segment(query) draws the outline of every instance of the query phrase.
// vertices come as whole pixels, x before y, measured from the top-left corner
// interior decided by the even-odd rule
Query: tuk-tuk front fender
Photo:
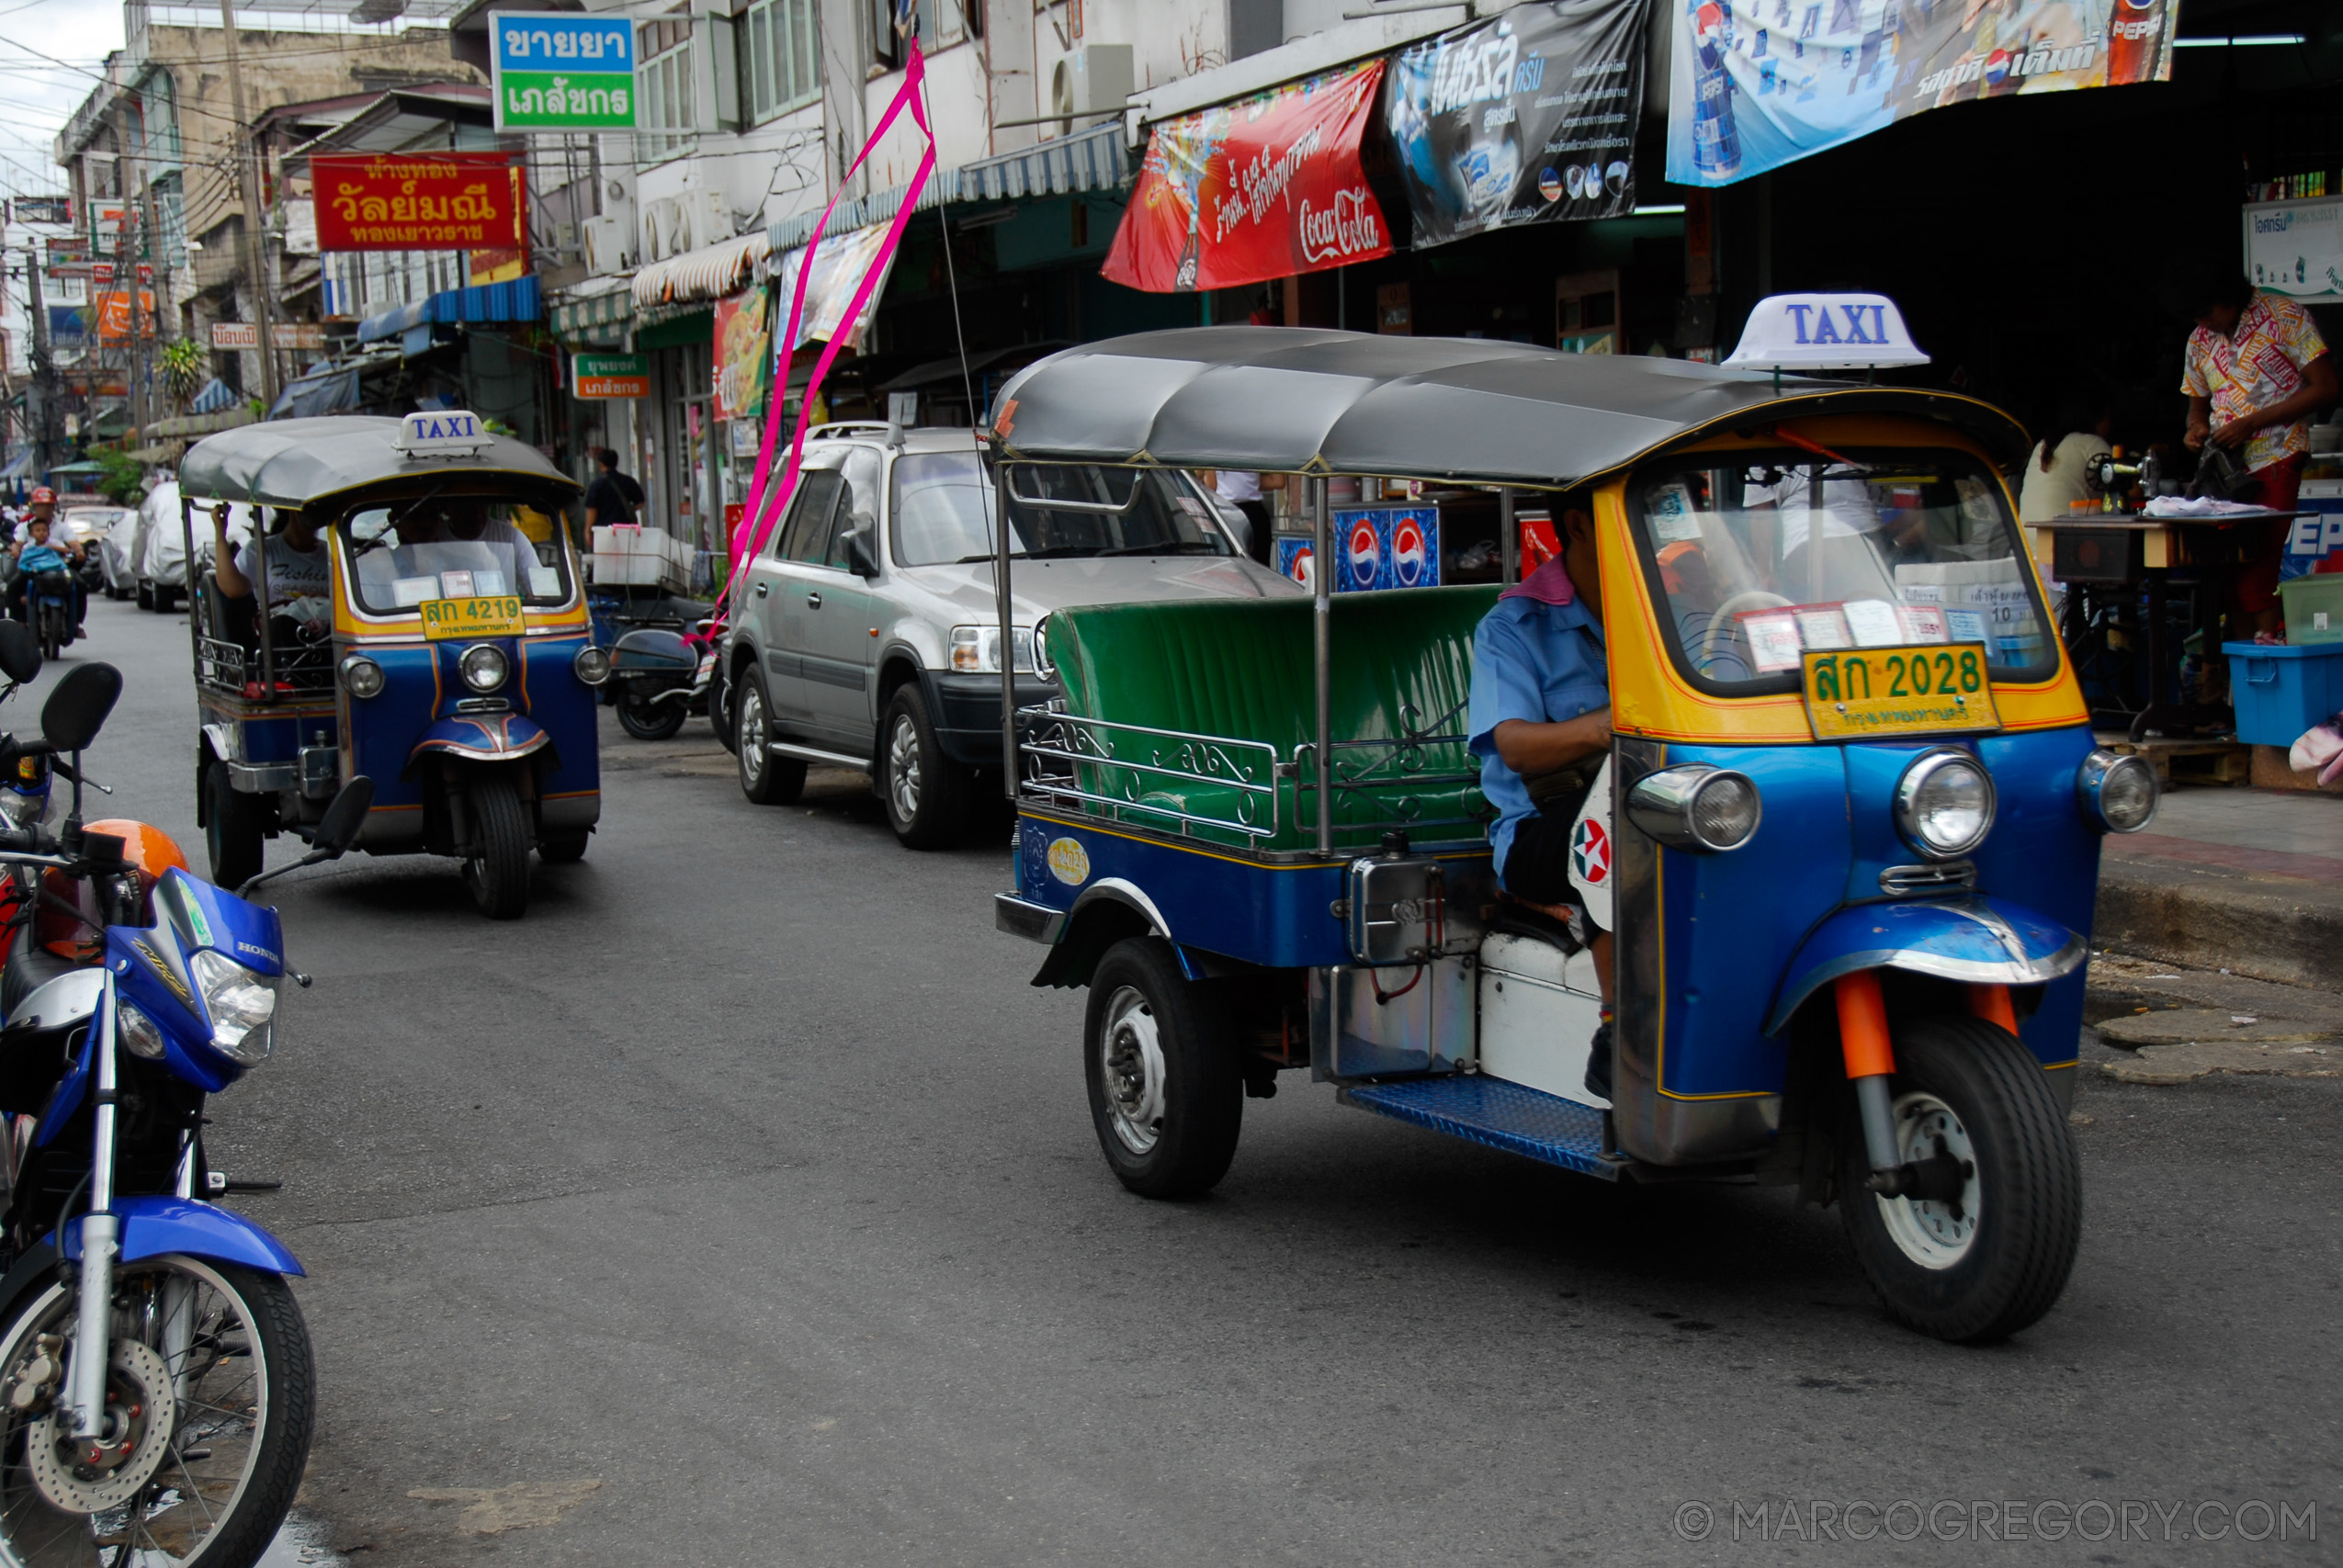
[[[2037,985],[2071,973],[2088,958],[2088,940],[2062,924],[2009,900],[1979,896],[1953,899],[1858,905],[1831,915],[1809,935],[1791,964],[1764,1031],[1777,1035],[1813,992],[1848,974],[1873,968],[1892,968],[1968,984]]]
[[[469,761],[501,762],[523,759],[550,747],[550,736],[527,716],[509,712],[499,714],[459,715],[439,719],[430,726],[409,753],[406,773],[409,776],[426,755],[435,752]]]

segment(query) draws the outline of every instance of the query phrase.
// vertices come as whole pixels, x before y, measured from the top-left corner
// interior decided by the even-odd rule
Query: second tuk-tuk
[[[1315,560],[1334,561],[1326,480],[1351,474],[1497,489],[1511,577],[1517,496],[1593,519],[1612,709],[1608,831],[1573,840],[1613,899],[1613,974],[1600,976],[1584,935],[1507,897],[1492,867],[1480,758],[1468,749],[1475,630],[1501,591],[1486,585],[1338,593],[1320,570],[1312,601],[1099,606],[1057,612],[1036,631],[1036,659],[1061,694],[1003,730],[1019,823],[1013,890],[995,900],[999,927],[1048,945],[1036,985],[1090,987],[1082,1060],[1097,1135],[1111,1168],[1134,1192],[1168,1198],[1210,1189],[1233,1158],[1244,1100],[1304,1067],[1350,1105],[1604,1179],[1754,1179],[1840,1208],[1857,1256],[1892,1316],[1948,1340],[1991,1340],[2035,1321],[2061,1292],[2078,1246],[2080,1179],[2068,1125],[2100,835],[2145,826],[2156,792],[2145,763],[2100,750],[2020,540],[2003,472],[2029,448],[2008,415],[1960,396],[1661,360],[1566,355],[1514,344],[1240,327],[1156,333],[1067,350],[1008,381],[991,416],[1002,513],[1030,464],[1071,462],[1272,470],[1308,476]],[[1589,1058],[1606,990],[1616,1007],[1610,1093],[1590,1088]]]
[[[366,773],[377,788],[357,847],[376,855],[423,852],[457,857],[475,905],[492,918],[517,918],[529,901],[531,852],[549,862],[582,858],[600,809],[595,688],[609,678],[609,654],[594,641],[573,544],[560,519],[581,488],[532,447],[488,431],[475,414],[456,411],[389,417],[343,416],[269,422],[208,437],[187,453],[179,481],[187,561],[198,561],[193,530],[209,524],[208,502],[237,502],[269,510],[267,531],[232,563],[238,593],[223,590],[220,562],[187,581],[200,721],[196,758],[199,811],[215,881],[232,887],[261,869],[264,840],[289,833],[308,840],[342,781]]]

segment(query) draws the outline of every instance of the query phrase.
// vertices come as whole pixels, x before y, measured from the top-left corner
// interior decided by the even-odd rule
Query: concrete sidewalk
[[[2094,938],[2095,948],[2285,983],[2343,989],[2343,797],[2306,792],[2185,786],[2170,791],[2148,832],[2109,838],[2103,855]]]

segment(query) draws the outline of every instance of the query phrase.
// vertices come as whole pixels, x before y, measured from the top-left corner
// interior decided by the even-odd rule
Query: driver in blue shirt
[[[1500,815],[1489,834],[1500,882],[1511,897],[1566,926],[1594,958],[1603,1008],[1587,1074],[1588,1089],[1609,1099],[1613,1002],[1608,760],[1613,730],[1597,544],[1587,496],[1574,492],[1557,504],[1563,551],[1505,592],[1477,629],[1469,722],[1471,751],[1482,758],[1482,792]]]

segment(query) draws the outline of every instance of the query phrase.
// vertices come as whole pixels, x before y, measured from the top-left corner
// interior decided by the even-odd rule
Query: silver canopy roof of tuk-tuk
[[[369,490],[389,498],[424,491],[449,480],[493,480],[518,491],[553,491],[563,502],[582,489],[533,447],[507,436],[489,436],[477,451],[463,457],[412,456],[395,444],[402,430],[402,419],[385,416],[343,415],[273,421],[241,427],[205,438],[187,451],[178,470],[182,492],[192,499],[252,502],[297,509],[355,491]]]
[[[1377,335],[1318,329],[1230,326],[1155,331],[1070,348],[1022,370],[1003,386],[990,412],[997,441],[1006,457],[1323,474],[1359,474],[1555,486],[1579,483],[1703,434],[1824,413],[1907,413],[1945,420],[1978,440],[2005,466],[2023,460],[2030,439],[2004,412],[1958,394],[1767,374],[1673,359],[1570,354],[1511,342]]]

